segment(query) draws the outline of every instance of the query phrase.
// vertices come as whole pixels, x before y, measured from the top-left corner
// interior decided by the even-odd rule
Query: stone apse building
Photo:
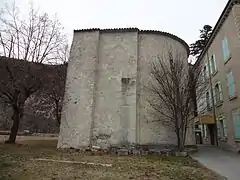
[[[71,49],[66,84],[59,139],[58,144],[58,148],[84,148],[92,145],[107,148],[112,145],[137,144],[143,145],[148,144],[156,145],[167,144],[176,144],[177,140],[174,131],[167,127],[162,125],[159,121],[154,121],[153,117],[148,113],[150,108],[146,100],[147,94],[144,89],[144,85],[148,83],[149,78],[151,61],[159,55],[166,53],[169,45],[173,48],[182,53],[187,58],[189,54],[189,47],[184,41],[176,36],[165,32],[157,31],[140,30],[136,28],[125,28],[121,29],[91,29],[75,30]],[[187,138],[187,144],[196,144],[192,130],[187,133],[192,133]]]

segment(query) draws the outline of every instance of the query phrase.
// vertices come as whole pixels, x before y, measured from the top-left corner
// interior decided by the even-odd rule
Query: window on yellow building
[[[222,48],[224,61],[225,63],[228,59],[229,61],[230,55],[229,46],[227,37],[225,36],[223,40],[222,41]]]
[[[232,111],[232,116],[234,127],[234,135],[235,139],[239,139],[240,141],[240,109],[236,109]]]
[[[216,73],[217,69],[215,57],[215,55],[212,55],[210,59],[210,73],[212,74]]]
[[[223,101],[223,97],[221,84],[219,80],[215,85],[214,90],[214,102],[217,104]]]
[[[207,106],[207,110],[210,110],[211,107],[210,102],[210,96],[208,91],[206,94],[206,100]]]
[[[218,122],[218,136],[221,138],[226,138],[227,136],[227,126],[226,119],[219,119]]]
[[[231,70],[227,75],[227,79],[228,93],[230,98],[237,96],[236,95],[235,87],[235,83],[233,78],[233,74]]]

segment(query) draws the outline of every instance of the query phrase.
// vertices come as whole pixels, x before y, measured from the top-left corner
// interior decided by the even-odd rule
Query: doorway
[[[210,124],[206,125],[208,126],[209,133],[211,146],[212,145],[216,144],[215,143],[215,139],[214,130],[214,124]]]
[[[203,144],[202,135],[202,133],[200,132],[195,132],[196,142],[196,144]]]

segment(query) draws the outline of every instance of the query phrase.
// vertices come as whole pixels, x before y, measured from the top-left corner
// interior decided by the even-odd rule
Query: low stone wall
[[[197,151],[197,146],[186,146],[185,150],[183,152],[179,152],[174,146],[170,146],[173,148],[156,148],[147,147],[147,145],[143,145],[145,146],[131,147],[121,147],[113,146],[108,149],[101,149],[101,148],[97,146],[93,146],[92,148],[80,149],[76,149],[72,148],[68,149],[60,149],[58,150],[71,153],[76,152],[87,152],[91,154],[92,155],[101,155],[105,154],[121,156],[146,156],[150,155],[157,156],[155,155],[168,156],[188,156],[188,154],[193,153]]]

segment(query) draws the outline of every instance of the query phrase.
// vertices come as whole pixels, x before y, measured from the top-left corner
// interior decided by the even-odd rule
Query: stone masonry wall
[[[90,136],[92,124],[92,108],[94,92],[95,72],[96,68],[95,67],[98,60],[98,53],[99,31],[92,31],[94,32],[74,33],[73,41],[70,53],[69,64],[67,73],[67,77],[65,91],[65,95],[63,105],[63,110],[62,114],[60,131],[58,144],[58,148],[63,148],[67,147],[80,148],[80,146],[88,146],[90,142]]]
[[[124,144],[128,142],[135,142],[136,116],[136,85],[135,81],[137,74],[137,32],[125,33],[101,33],[100,37],[99,56],[99,61],[97,83],[96,108],[94,123],[94,134],[93,136],[96,141],[96,144],[102,147],[106,147],[110,144]]]
[[[183,56],[187,57],[187,52],[185,48],[177,41],[172,39],[165,36],[161,36],[153,34],[152,35],[146,34],[140,34],[139,39],[139,59],[140,89],[139,87],[140,95],[140,99],[139,104],[140,102],[139,111],[140,115],[139,120],[140,133],[139,144],[154,144],[158,145],[165,144],[176,144],[176,135],[174,129],[162,124],[161,122],[156,120],[155,111],[151,107],[148,102],[148,98],[153,95],[148,93],[147,87],[150,80],[151,62],[158,58],[156,56],[163,56],[170,52],[177,53],[182,53]],[[159,115],[156,117],[159,118]],[[187,61],[186,64],[187,67]]]
[[[146,102],[147,92],[145,92],[143,87],[147,84],[150,70],[151,59],[156,58],[157,55],[164,53],[167,49],[167,45],[171,44],[171,46],[187,56],[187,51],[183,45],[177,41],[165,36],[147,33],[145,34],[138,31],[125,32],[102,32],[97,30],[91,31],[75,32],[70,54],[70,60],[68,68],[65,95],[59,139],[58,148],[70,148],[68,147],[79,148],[94,145],[106,148],[112,145],[123,145],[131,143],[144,144],[176,144],[176,137],[173,131],[157,122],[154,119],[149,113],[149,107]]]

